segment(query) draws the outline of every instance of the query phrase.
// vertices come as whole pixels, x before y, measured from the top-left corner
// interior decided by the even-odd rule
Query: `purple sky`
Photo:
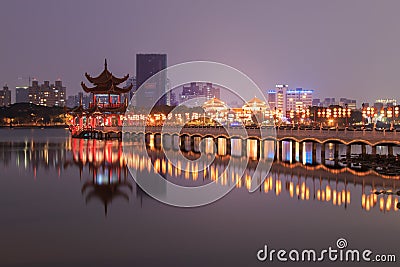
[[[12,88],[24,82],[17,77],[35,76],[39,81],[61,78],[66,85],[68,95],[78,93],[85,70],[95,76],[102,70],[104,58],[107,57],[110,70],[118,76],[135,73],[135,53],[168,53],[168,65],[194,60],[210,60],[228,64],[246,73],[263,89],[273,88],[276,83],[287,83],[291,87],[302,87],[315,90],[315,97],[343,97],[356,98],[359,103],[382,97],[393,97],[398,99],[399,86],[400,38],[400,1],[350,0],[336,1],[281,1],[207,1],[104,1],[47,1],[37,0],[33,1],[3,0],[0,11],[0,84],[8,83]]]

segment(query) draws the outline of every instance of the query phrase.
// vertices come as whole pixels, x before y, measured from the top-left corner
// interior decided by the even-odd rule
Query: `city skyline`
[[[117,73],[135,74],[135,55],[139,53],[168,53],[168,65],[194,60],[210,60],[230,65],[244,72],[264,90],[271,88],[277,83],[283,82],[298,87],[314,89],[316,98],[344,96],[362,102],[370,102],[379,98],[397,98],[398,84],[396,64],[400,56],[396,53],[400,39],[395,33],[400,18],[396,15],[400,2],[387,1],[382,5],[374,1],[359,1],[327,3],[311,1],[283,3],[278,2],[229,3],[225,1],[194,3],[186,3],[182,1],[155,2],[139,1],[133,2],[121,1],[110,6],[108,2],[101,1],[81,3],[77,6],[67,2],[39,1],[22,3],[18,1],[10,3],[0,11],[0,25],[4,40],[0,46],[3,63],[0,70],[0,85],[7,83],[13,91],[30,76],[42,80],[53,80],[61,78],[72,95],[80,91],[79,83],[84,79],[83,72],[95,72],[106,56]],[[153,36],[158,36],[157,42],[152,42]],[[102,38],[106,31],[109,38]],[[204,13],[213,20],[205,19]],[[102,19],[113,16],[112,20]],[[151,14],[150,21],[146,15]]]

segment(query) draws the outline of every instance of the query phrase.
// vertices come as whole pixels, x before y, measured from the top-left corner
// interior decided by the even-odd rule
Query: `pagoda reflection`
[[[122,151],[122,143],[114,141],[104,141],[77,139],[72,139],[71,144],[73,158],[73,162],[79,167],[81,179],[83,169],[87,167],[92,177],[84,182],[81,191],[85,198],[86,203],[90,202],[93,199],[98,199],[103,203],[105,216],[107,215],[108,207],[113,200],[117,198],[122,198],[129,202],[130,197],[129,196],[133,191],[132,183],[127,178],[128,171]]]

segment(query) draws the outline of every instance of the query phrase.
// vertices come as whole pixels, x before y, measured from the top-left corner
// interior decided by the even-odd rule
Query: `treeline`
[[[8,125],[6,126],[31,125],[46,125],[61,124],[65,123],[66,115],[67,110],[61,107],[50,107],[38,105],[27,103],[15,103],[8,107],[0,107],[0,125],[3,126]]]

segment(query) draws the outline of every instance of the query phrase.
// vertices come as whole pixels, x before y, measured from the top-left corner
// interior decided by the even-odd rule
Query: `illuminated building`
[[[124,116],[127,106],[128,101],[121,102],[121,95],[127,93],[132,89],[133,85],[123,88],[119,87],[119,85],[127,80],[130,75],[127,75],[122,78],[115,77],[108,69],[106,60],[105,59],[104,70],[98,77],[93,77],[86,73],[85,74],[88,81],[94,85],[94,87],[87,87],[84,82],[80,83],[84,91],[91,94],[93,99],[86,110],[82,105],[82,104],[70,112],[71,117],[69,123],[73,138],[74,137],[111,138],[111,134],[117,134],[117,138],[121,138],[121,132]]]
[[[0,92],[0,107],[8,106],[11,105],[11,92],[6,84]]]
[[[265,119],[266,113],[269,112],[269,107],[267,103],[263,101],[256,97],[253,98],[246,103],[245,103],[242,108],[245,114],[249,114],[250,116],[254,115],[256,118],[258,123],[262,123]]]
[[[301,88],[297,88],[294,90],[287,90],[286,93],[286,111],[300,111],[312,106],[312,100],[313,90],[305,90]]]
[[[228,112],[228,108],[224,102],[216,98],[213,98],[209,100],[205,102],[204,102],[203,106],[202,106],[207,116],[210,118],[220,122],[225,120]]]
[[[276,84],[274,90],[269,90],[267,93],[267,100],[271,110],[276,110],[278,114],[279,113],[282,114],[286,114],[287,107],[286,104],[286,93],[288,89],[288,85],[282,84]]]
[[[50,84],[50,82],[45,80],[43,84],[39,84],[37,80],[33,80],[31,85],[28,89],[28,93],[29,103],[51,107],[55,106],[64,107],[66,104],[66,87],[62,86],[62,81],[60,80],[55,81],[55,84]]]

